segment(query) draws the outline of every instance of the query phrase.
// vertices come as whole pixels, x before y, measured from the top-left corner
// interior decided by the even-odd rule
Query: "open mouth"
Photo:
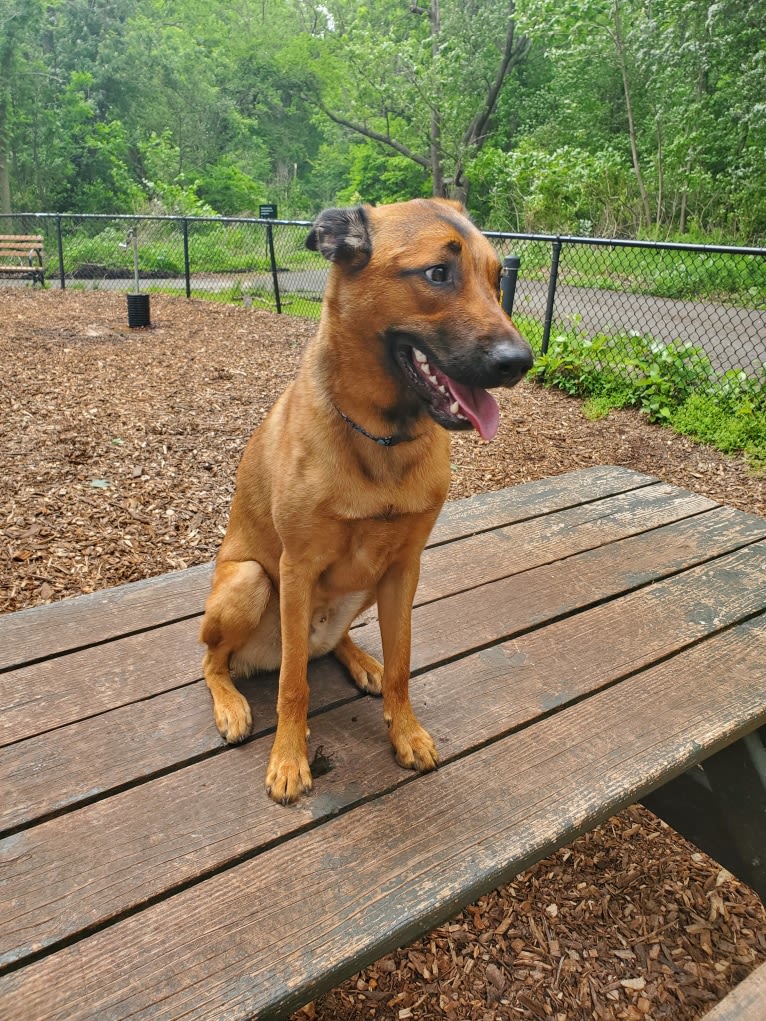
[[[484,440],[490,440],[495,436],[499,423],[499,409],[495,400],[487,390],[479,387],[472,387],[459,383],[448,376],[419,348],[402,346],[397,351],[398,360],[410,385],[424,402],[431,416],[443,427],[453,430],[475,428]]]

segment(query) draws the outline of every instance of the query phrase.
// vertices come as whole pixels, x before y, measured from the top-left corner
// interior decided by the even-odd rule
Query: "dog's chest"
[[[355,591],[368,590],[375,586],[400,551],[403,540],[403,532],[393,508],[376,518],[349,522],[335,551],[335,557],[320,579],[321,587],[331,593],[345,593]]]

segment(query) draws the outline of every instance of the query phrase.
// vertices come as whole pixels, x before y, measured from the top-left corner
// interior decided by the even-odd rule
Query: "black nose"
[[[487,358],[492,369],[498,377],[502,377],[504,385],[512,385],[520,380],[529,370],[532,366],[534,357],[531,346],[520,336],[518,340],[513,342],[506,340],[496,342],[487,352]]]

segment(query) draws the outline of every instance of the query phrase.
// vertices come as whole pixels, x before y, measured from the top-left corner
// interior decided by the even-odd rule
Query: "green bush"
[[[571,331],[554,335],[545,354],[539,353],[530,376],[546,386],[554,386],[569,394],[588,398],[583,412],[590,418],[600,418],[616,407],[636,407],[652,421],[669,425],[678,431],[712,445],[726,453],[743,452],[754,468],[766,469],[766,371],[754,378],[741,370],[730,370],[721,376],[717,375],[704,351],[689,344],[661,343],[650,337],[598,335],[591,339]]]

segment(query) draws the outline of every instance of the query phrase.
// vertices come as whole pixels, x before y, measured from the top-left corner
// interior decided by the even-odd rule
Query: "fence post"
[[[55,219],[56,225],[56,232],[58,255],[60,286],[62,292],[65,288],[65,273],[63,249],[63,242],[61,220],[61,216],[57,215]]]
[[[189,246],[188,229],[188,219],[184,217],[182,223],[183,242],[184,264],[186,298],[191,298],[190,271]]]
[[[500,281],[501,299],[501,306],[506,314],[510,317],[512,317],[517,279],[521,261],[519,256],[512,255],[504,258]]]
[[[547,352],[551,328],[558,274],[559,260],[562,244],[561,240],[557,236],[552,243],[552,258],[542,340],[541,353],[544,354]]]
[[[266,227],[267,239],[271,268],[276,308],[278,315],[282,312],[276,262],[273,239],[273,229],[271,223],[267,223]]]

